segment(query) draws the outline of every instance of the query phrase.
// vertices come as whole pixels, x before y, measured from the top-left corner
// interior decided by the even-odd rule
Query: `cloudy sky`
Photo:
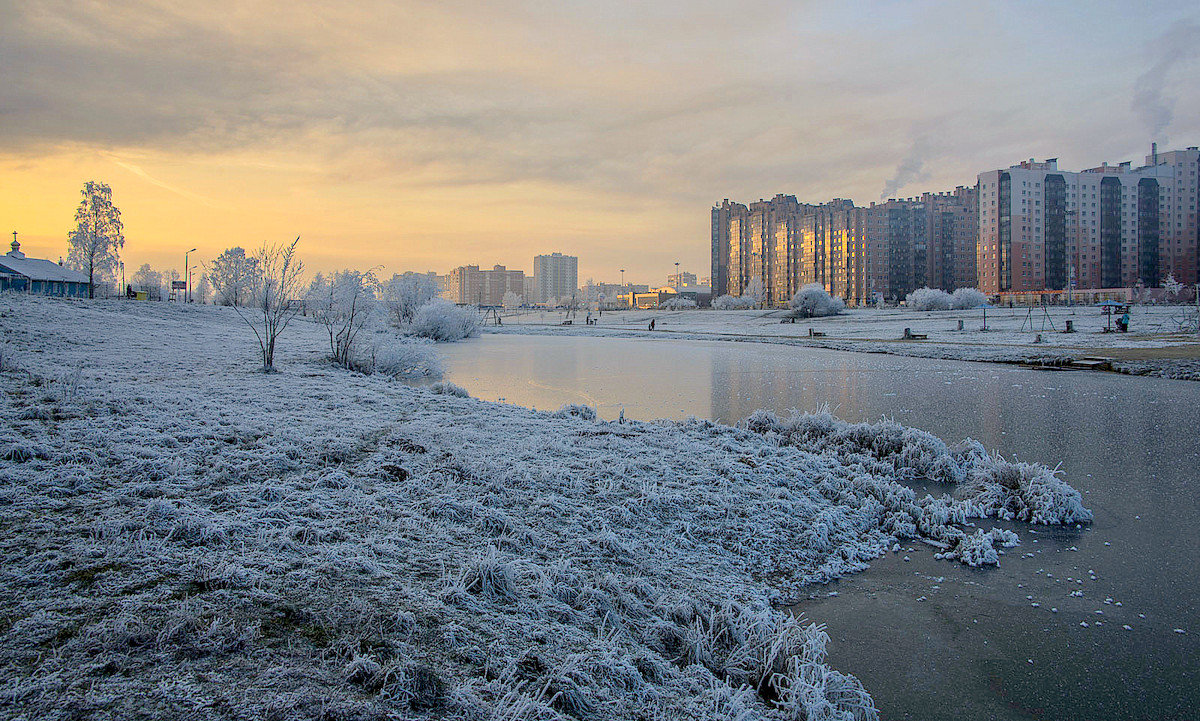
[[[811,202],[846,196],[860,203],[974,183],[976,173],[1031,157],[1059,157],[1064,168],[1143,158],[1153,138],[1165,149],[1200,144],[1200,13],[1193,2],[990,3],[676,2],[382,2],[51,2],[0,0],[0,220],[19,232],[29,255],[62,256],[80,188],[87,179],[109,182],[126,221],[126,266],[182,267],[182,251],[195,246],[202,261],[228,247],[301,237],[310,268],[377,267],[384,273],[500,263],[530,272],[534,254],[556,251],[579,255],[581,281],[588,277],[661,283],[678,262],[707,276],[709,207],[723,198],[749,201],[783,192]]]

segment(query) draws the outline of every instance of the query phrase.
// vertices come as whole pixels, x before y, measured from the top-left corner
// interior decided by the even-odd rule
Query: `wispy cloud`
[[[1076,7],[925,3],[860,6],[762,0],[736,6],[713,0],[643,4],[368,0],[340,5],[296,0],[285,9],[228,0],[199,3],[135,0],[107,3],[31,0],[0,5],[0,159],[37,158],[76,148],[110,154],[127,172],[203,207],[240,205],[247,187],[284,217],[329,197],[325,212],[344,225],[377,234],[399,198],[443,201],[445,214],[408,224],[404,253],[447,256],[478,242],[480,229],[533,246],[574,238],[625,238],[653,253],[702,255],[708,204],[723,197],[751,199],[788,191],[816,201],[836,196],[865,200],[922,183],[932,190],[973,182],[976,172],[1036,154],[1080,165],[1141,148],[1147,122],[1179,137],[1200,135],[1200,97],[1195,83],[1176,82],[1191,65],[1196,26],[1187,9],[1090,8],[1083,23]],[[1127,114],[1112,88],[1132,90],[1142,64],[1133,49],[1152,40],[1157,53]],[[497,203],[515,210],[460,231],[463,208]],[[1066,28],[1051,42],[1031,42],[1028,27]],[[1165,40],[1157,38],[1173,19],[1180,21]]]
[[[229,208],[227,204],[219,203],[204,196],[168,183],[153,176],[134,163],[123,160],[112,154],[107,154],[108,158],[116,165],[127,170],[151,184],[169,191],[189,200],[195,201],[209,208]]]

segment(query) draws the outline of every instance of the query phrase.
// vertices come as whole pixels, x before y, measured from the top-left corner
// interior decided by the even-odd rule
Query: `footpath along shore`
[[[999,308],[988,311],[986,331],[981,310],[924,312],[895,309],[852,309],[836,317],[788,320],[786,311],[607,311],[592,325],[585,325],[583,314],[564,326],[565,312],[524,311],[501,314],[503,326],[487,325],[484,331],[496,333],[584,335],[771,343],[857,352],[882,353],[935,359],[1014,363],[1053,368],[1089,368],[1186,380],[1200,380],[1200,335],[1178,330],[1193,310],[1187,306],[1134,307],[1129,333],[1104,332],[1112,323],[1099,309],[1087,307],[1055,307],[1047,309]],[[904,339],[905,328],[925,339]],[[1075,332],[1063,332],[1069,319]],[[651,319],[655,321],[654,332],[647,329]]]

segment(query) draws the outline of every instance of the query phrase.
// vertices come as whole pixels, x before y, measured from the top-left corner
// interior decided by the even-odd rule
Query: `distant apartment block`
[[[452,274],[445,274],[443,275],[436,275],[436,279],[438,290],[438,297],[452,302],[457,298],[452,283]]]
[[[618,283],[591,282],[583,287],[584,299],[590,302],[604,301],[611,302],[607,307],[615,307],[610,304],[614,303],[619,296],[633,292],[640,292],[644,293],[649,291],[649,286],[645,285],[629,284],[622,285]]]
[[[760,287],[766,306],[783,306],[802,286],[815,283],[852,305],[864,305],[878,298],[899,299],[923,284],[952,289],[974,283],[976,197],[973,189],[961,187],[950,193],[934,194],[860,207],[843,198],[820,204],[799,203],[794,196],[784,195],[746,205],[726,200],[712,209],[712,295],[742,295]]]
[[[672,273],[667,277],[667,281],[665,285],[672,286],[694,286],[699,285],[698,276],[694,273],[683,271],[676,273]]]
[[[459,267],[452,270],[449,277],[449,299],[456,303],[486,306],[503,306],[505,293],[510,292],[520,295],[525,291],[525,275],[523,271],[509,270],[504,265],[496,265],[490,270],[481,270],[479,266],[469,265]]]
[[[1040,162],[1031,159],[1006,169],[979,174],[980,210],[977,249],[980,288],[987,293],[1018,292],[1080,288],[1158,287],[1169,273],[1182,283],[1197,283],[1197,263],[1200,150],[1195,147],[1159,154],[1154,147],[1144,166],[1133,168],[1130,163],[1102,166],[1077,172],[1059,170],[1056,158]]]
[[[534,302],[543,303],[555,299],[569,299],[578,294],[578,258],[557,253],[534,256],[534,276],[536,280],[537,297]]]

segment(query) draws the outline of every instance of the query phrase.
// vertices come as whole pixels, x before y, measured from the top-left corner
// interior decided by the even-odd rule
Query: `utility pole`
[[[190,276],[188,272],[188,254],[195,251],[197,248],[193,248],[185,252],[185,284],[184,303],[190,303]]]

